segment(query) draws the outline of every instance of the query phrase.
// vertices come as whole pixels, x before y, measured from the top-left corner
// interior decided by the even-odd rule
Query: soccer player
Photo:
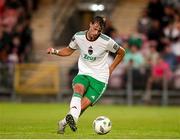
[[[65,56],[70,56],[74,51],[79,50],[80,52],[78,63],[79,72],[78,73],[73,80],[72,85],[73,91],[73,95],[70,104],[70,110],[63,120],[59,121],[58,126],[59,124],[58,133],[62,134],[65,132],[65,128],[68,123],[72,131],[76,131],[77,127],[76,125],[79,118],[82,114],[89,106],[93,106],[100,98],[103,94],[106,89],[108,82],[108,80],[113,71],[116,67],[122,60],[125,54],[125,51],[122,46],[123,45],[119,46],[114,40],[107,36],[102,33],[102,32],[105,27],[105,21],[101,16],[97,16],[93,18],[89,25],[89,30],[77,32],[73,37],[68,47],[62,48],[58,50],[53,48],[48,48],[46,53],[64,57]],[[110,67],[107,62],[109,52],[116,53],[116,56]]]

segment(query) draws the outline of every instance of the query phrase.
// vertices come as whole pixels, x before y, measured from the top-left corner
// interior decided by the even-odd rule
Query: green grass
[[[120,139],[127,138],[127,139],[134,138],[180,138],[180,108],[176,107],[149,107],[137,106],[133,107],[113,105],[97,105],[87,110],[80,119],[78,125],[78,131],[74,133],[68,127],[66,130],[66,134],[62,135],[56,133],[57,125],[57,121],[63,118],[68,110],[69,106],[65,104],[57,104],[53,103],[49,104],[41,103],[32,104],[28,103],[0,103],[0,138],[6,138],[4,139],[14,138],[21,139],[19,138],[27,139],[25,138],[31,139],[35,138],[42,139],[62,139],[70,138],[77,139],[81,138],[102,139],[112,138],[110,139],[122,138]],[[112,122],[112,128],[111,132],[105,135],[99,135],[95,134],[92,128],[92,123],[95,118],[100,115],[104,115],[110,118]]]

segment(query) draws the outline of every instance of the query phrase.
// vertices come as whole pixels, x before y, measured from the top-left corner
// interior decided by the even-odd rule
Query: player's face
[[[99,24],[95,22],[96,23],[90,23],[90,27],[88,31],[88,36],[90,39],[91,40],[96,40],[99,35],[101,34],[102,30]]]

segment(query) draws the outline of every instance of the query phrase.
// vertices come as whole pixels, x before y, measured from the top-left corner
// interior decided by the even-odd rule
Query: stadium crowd
[[[39,1],[27,0],[0,0],[0,63],[4,64],[11,63],[17,63],[28,62],[32,48],[32,30],[30,25],[31,23],[31,19],[32,13],[37,7],[37,2]]]
[[[132,71],[132,79],[133,89],[144,89],[147,91],[144,97],[145,101],[150,99],[150,91],[154,85],[154,82],[157,87],[162,87],[164,77],[168,83],[169,88],[180,89],[179,85],[180,85],[180,0],[149,0],[146,7],[141,12],[138,19],[136,32],[132,34],[119,34],[115,27],[113,25],[110,20],[107,20],[106,27],[104,33],[113,38],[119,45],[123,42],[127,43],[126,48],[126,53],[125,57],[123,61],[115,70],[112,75],[110,79],[109,88],[115,89],[126,88],[126,84],[128,80],[128,71],[130,67]],[[31,17],[33,13],[37,8],[38,4],[38,0],[0,0],[0,64],[14,64],[18,63],[29,62],[32,55],[31,53],[33,45],[33,39],[31,25]],[[69,71],[70,80],[76,72],[77,74],[77,64]],[[112,53],[109,60],[111,63],[114,57]]]
[[[152,86],[157,85],[156,87],[161,87],[163,82],[162,83],[164,76],[168,82],[169,86],[174,88],[179,89],[180,81],[179,75],[180,71],[180,2],[177,0],[168,1],[166,0],[149,0],[147,5],[140,14],[137,25],[137,32],[130,35],[118,34],[117,30],[113,27],[110,21],[108,23],[106,29],[104,33],[110,36],[118,43],[127,42],[126,54],[124,60],[115,71],[111,77],[110,82],[110,88],[119,88],[123,87],[127,80],[127,68],[132,67],[133,83],[133,88],[145,88],[146,90],[145,100],[149,100]]]

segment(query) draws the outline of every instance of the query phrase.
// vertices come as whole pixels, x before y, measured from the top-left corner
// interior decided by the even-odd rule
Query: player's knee
[[[75,84],[73,87],[73,89],[75,93],[79,93],[79,94],[83,95],[85,91],[85,87],[81,84]]]
[[[92,104],[90,100],[86,97],[84,97],[81,102],[81,110],[85,110]]]

